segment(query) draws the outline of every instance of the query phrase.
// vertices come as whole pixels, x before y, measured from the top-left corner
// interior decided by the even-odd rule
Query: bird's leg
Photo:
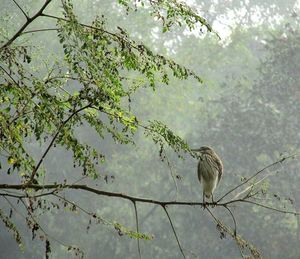
[[[205,197],[204,190],[203,192],[203,209],[207,208],[206,207]]]
[[[213,195],[211,192],[212,202],[213,207],[216,203],[214,200]]]

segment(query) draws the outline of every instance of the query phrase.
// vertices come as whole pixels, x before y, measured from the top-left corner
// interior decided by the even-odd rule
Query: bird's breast
[[[206,196],[210,196],[214,191],[216,189],[217,183],[217,178],[208,180],[205,180],[203,177],[201,180],[203,188],[203,190]]]

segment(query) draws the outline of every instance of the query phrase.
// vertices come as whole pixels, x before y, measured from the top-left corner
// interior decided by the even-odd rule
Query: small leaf
[[[10,156],[10,158],[9,156],[7,160],[8,164],[13,165],[16,161],[13,157]]]

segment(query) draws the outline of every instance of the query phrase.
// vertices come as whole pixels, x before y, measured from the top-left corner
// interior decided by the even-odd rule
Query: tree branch
[[[103,191],[85,185],[73,184],[47,184],[43,185],[28,183],[16,185],[10,184],[0,184],[0,189],[5,190],[11,189],[16,190],[23,190],[32,189],[36,191],[48,190],[52,190],[52,192],[42,193],[35,195],[28,195],[28,193],[23,195],[0,193],[0,196],[7,196],[21,200],[24,198],[33,198],[51,195],[55,196],[58,198],[65,200],[63,197],[56,194],[57,190],[61,191],[67,189],[82,190],[99,195],[124,199],[131,201],[134,205],[137,228],[137,234],[139,230],[136,202],[155,204],[161,206],[164,210],[167,216],[181,253],[185,259],[185,256],[174,226],[166,207],[166,206],[170,205],[193,206],[203,206],[203,203],[199,202],[171,201],[162,201],[127,195],[127,194]],[[222,237],[226,233],[230,234],[235,240],[240,249],[241,252],[246,246],[255,258],[262,258],[257,249],[246,241],[236,233],[237,226],[235,218],[228,206],[230,204],[241,202],[251,204],[282,213],[296,215],[300,215],[300,212],[283,210],[249,200],[249,196],[241,199],[236,199],[222,203],[206,203],[206,208],[216,222],[221,235]],[[216,207],[214,206],[224,207],[228,210],[232,217],[234,224],[234,229],[229,228],[216,218],[210,209],[210,207]],[[72,204],[91,216],[99,218],[95,214],[86,211],[73,202],[67,201],[68,203]],[[139,240],[138,241],[138,251],[141,259],[141,254]]]
[[[93,30],[100,31],[113,37],[116,41],[129,46],[133,49],[137,50],[140,55],[143,55],[146,48],[144,44],[142,43],[138,43],[133,40],[130,39],[122,36],[117,33],[114,33],[101,28],[79,22],[77,23],[83,27]],[[70,22],[70,20],[66,18],[60,17],[53,15],[49,14],[41,13],[41,17],[42,16],[60,21]],[[202,83],[202,79],[197,76],[193,71],[185,67],[184,67],[188,73],[188,74],[193,76],[194,77],[199,81]],[[163,59],[170,65],[175,65],[179,66],[180,65],[176,63],[172,60],[170,60],[166,58]],[[153,55],[153,57],[160,59],[163,57],[160,55]],[[118,29],[122,30],[119,26]]]
[[[88,105],[84,106],[79,109],[75,111],[64,121],[63,122],[58,129],[56,133],[52,139],[50,143],[40,159],[36,166],[33,170],[31,174],[31,176],[28,183],[32,183],[36,174],[44,159],[50,150],[59,134],[62,128],[77,114],[81,111],[91,106],[90,105],[89,103]]]
[[[223,195],[220,199],[217,200],[217,202],[219,202],[223,199],[228,195],[240,187],[244,185],[261,173],[267,169],[277,164],[279,164],[283,162],[288,159],[293,158],[299,155],[299,153],[294,153],[294,154],[284,157],[277,161],[273,163],[266,166],[254,174],[249,178],[240,184],[236,186]]]
[[[154,204],[162,206],[162,207],[170,205],[193,206],[202,206],[205,204],[202,202],[176,201],[162,201],[156,200],[127,195],[127,194],[112,192],[105,191],[92,188],[86,185],[72,184],[47,184],[43,185],[28,183],[22,184],[0,184],[0,189],[9,189],[20,190],[33,189],[37,191],[48,189],[46,190],[56,189],[54,190],[61,189],[59,190],[68,189],[81,190],[103,196],[113,197],[120,198],[128,200],[132,202],[137,202]],[[237,199],[229,201],[222,203],[210,202],[206,202],[205,205],[212,207],[216,206],[222,207],[226,206],[230,204],[241,202],[249,203],[269,209],[288,214],[296,215],[300,215],[300,212],[294,211],[288,211],[282,210],[265,205],[251,201],[243,199]],[[49,194],[47,193],[41,194],[35,196],[41,197]],[[30,196],[27,195],[26,197],[35,197],[34,195]],[[22,198],[21,196],[16,198]]]
[[[102,28],[100,28],[86,24],[82,23],[77,23],[80,25],[86,28],[88,28],[94,30],[100,31],[109,35],[110,35],[118,40],[128,44],[133,48],[137,50],[141,50],[136,46],[134,45],[130,42],[126,40],[122,37],[115,33],[113,33],[109,31],[105,30]],[[65,18],[52,15],[48,14],[46,14],[42,13],[41,16],[42,16],[53,19],[61,21],[70,22],[70,20]]]
[[[13,41],[17,39],[28,26],[30,24],[37,18],[42,15],[42,14],[44,10],[52,0],[46,0],[44,4],[36,14],[31,17],[28,17],[24,12],[22,13],[26,16],[27,20],[19,30],[2,46],[1,47],[0,49],[3,49],[7,47],[13,43]],[[21,7],[20,9],[22,10]]]

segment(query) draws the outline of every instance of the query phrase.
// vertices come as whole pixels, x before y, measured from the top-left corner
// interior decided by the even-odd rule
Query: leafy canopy
[[[34,191],[27,188],[33,184],[40,190],[39,184],[43,184],[45,174],[49,173],[43,166],[43,161],[49,155],[49,151],[59,146],[72,152],[74,167],[81,167],[83,175],[96,180],[100,175],[97,165],[105,161],[105,156],[96,148],[79,140],[77,130],[83,126],[94,129],[102,140],[109,134],[119,144],[135,144],[134,136],[139,128],[159,146],[160,156],[164,160],[164,151],[169,145],[180,157],[183,151],[193,155],[185,141],[175,134],[164,124],[158,120],[143,122],[130,110],[131,96],[141,87],[156,89],[158,85],[169,83],[171,77],[182,79],[192,77],[201,83],[201,78],[189,69],[164,56],[155,53],[146,45],[131,38],[124,28],[119,27],[111,31],[107,26],[105,16],[96,17],[91,24],[84,24],[79,21],[73,9],[72,0],[62,0],[62,11],[60,17],[47,13],[51,0],[47,0],[34,15],[29,16],[15,0],[14,3],[26,18],[24,24],[13,33],[2,28],[0,54],[0,101],[1,105],[0,116],[0,152],[3,159],[0,160],[0,168],[6,171],[9,175],[14,172],[20,174],[20,188],[27,194]],[[129,12],[142,7],[151,9],[150,14],[162,22],[163,32],[171,31],[173,25],[186,26],[191,30],[198,24],[212,32],[210,25],[185,4],[173,0],[171,1],[118,1]],[[64,57],[56,57],[55,53],[49,53],[53,58],[47,63],[35,47],[34,35],[48,30],[57,32],[57,39]],[[59,205],[45,205],[33,197],[28,208],[27,224],[34,239],[37,231],[43,231],[33,215],[39,209],[46,211],[52,206],[59,209]],[[131,237],[149,239],[147,235],[126,229],[120,224],[106,221],[107,225],[112,225],[119,234],[125,234]],[[30,31],[28,28],[31,23],[40,18],[56,22],[56,27],[47,29],[43,28]],[[13,234],[18,244],[22,245],[22,239],[13,222],[1,211],[1,219]],[[61,197],[55,196],[64,202],[64,207],[70,206],[71,211],[77,210],[76,204],[68,202]],[[44,233],[45,237],[46,255],[47,259],[51,251],[48,235]],[[32,45],[21,41],[27,33],[32,33]],[[56,190],[49,194],[53,195],[70,180],[65,179],[63,184],[58,184]],[[95,213],[87,213],[92,218],[98,218]],[[80,253],[77,248],[69,247],[68,249]],[[33,149],[43,150],[36,154]],[[50,40],[49,46],[54,43]]]

